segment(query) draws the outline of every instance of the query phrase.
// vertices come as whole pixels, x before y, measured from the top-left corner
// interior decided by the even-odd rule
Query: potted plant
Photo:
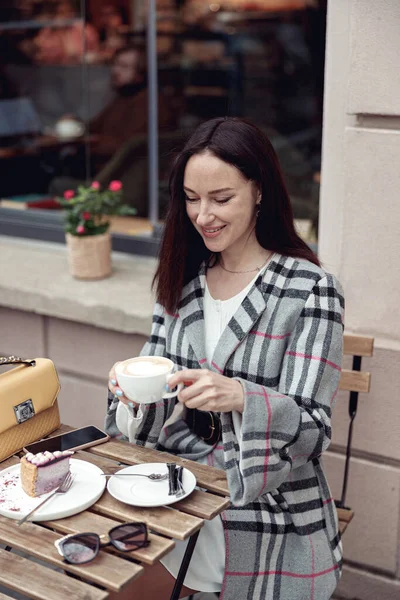
[[[64,198],[58,198],[58,202],[65,211],[65,228],[70,272],[77,279],[101,279],[111,275],[111,237],[109,232],[110,222],[107,218],[112,215],[136,215],[136,209],[122,203],[122,182],[112,180],[107,189],[101,189],[99,182],[95,181],[88,186],[79,186],[76,191],[70,190],[64,191]]]

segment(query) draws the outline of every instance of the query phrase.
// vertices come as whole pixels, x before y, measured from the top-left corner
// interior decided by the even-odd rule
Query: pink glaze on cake
[[[35,497],[52,491],[62,483],[70,469],[70,456],[74,453],[71,451],[56,451],[53,453],[47,451],[37,454],[27,453],[21,460],[21,484],[24,491],[30,496]]]

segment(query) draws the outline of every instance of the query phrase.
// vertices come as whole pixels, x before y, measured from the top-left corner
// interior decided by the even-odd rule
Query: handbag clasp
[[[29,399],[13,407],[18,425],[30,419],[35,416],[35,410],[33,404],[32,399]]]

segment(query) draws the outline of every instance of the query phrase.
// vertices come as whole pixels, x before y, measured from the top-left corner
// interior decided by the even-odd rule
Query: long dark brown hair
[[[211,256],[200,235],[193,226],[187,215],[183,184],[186,165],[191,156],[205,152],[210,152],[223,161],[237,168],[247,180],[254,182],[260,191],[262,199],[255,229],[257,241],[263,248],[288,256],[306,259],[319,266],[318,258],[300,237],[295,230],[291,205],[276,154],[268,138],[254,125],[242,119],[234,118],[215,118],[203,123],[196,129],[174,161],[169,179],[170,201],[160,250],[158,267],[153,282],[158,302],[170,313],[177,310],[184,285],[197,275],[201,262],[210,260]]]

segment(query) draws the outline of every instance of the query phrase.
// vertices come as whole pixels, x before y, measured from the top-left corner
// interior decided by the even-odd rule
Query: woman
[[[233,506],[201,531],[185,582],[184,596],[192,590],[220,592],[223,600],[324,600],[330,598],[340,576],[341,546],[335,509],[319,458],[328,445],[331,437],[330,417],[340,377],[343,325],[343,298],[337,280],[321,269],[317,258],[295,232],[289,199],[275,154],[269,141],[256,127],[242,120],[217,118],[200,125],[175,161],[170,178],[171,198],[155,281],[157,299],[151,336],[142,353],[167,356],[180,367],[168,383],[171,388],[181,382],[189,383],[175,399],[141,407],[144,414],[138,416],[116,384],[114,367],[110,373],[109,410],[105,424],[112,435],[123,433],[132,443],[158,448],[226,470]],[[180,544],[159,566],[160,590],[152,590],[153,597],[168,598],[183,550]]]

